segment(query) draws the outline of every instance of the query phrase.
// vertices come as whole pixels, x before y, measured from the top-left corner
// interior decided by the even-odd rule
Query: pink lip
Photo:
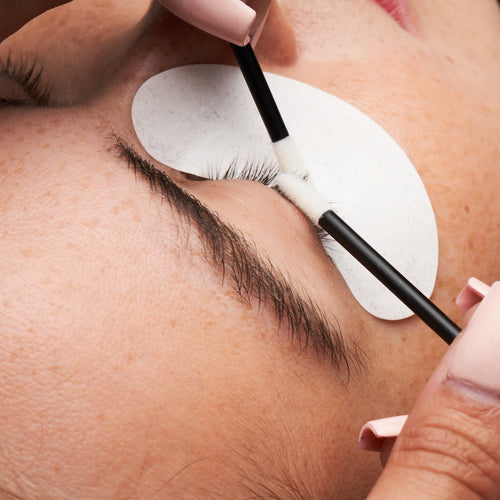
[[[410,19],[410,13],[407,5],[405,0],[373,0],[386,11],[401,27],[407,31],[412,31],[412,25]]]

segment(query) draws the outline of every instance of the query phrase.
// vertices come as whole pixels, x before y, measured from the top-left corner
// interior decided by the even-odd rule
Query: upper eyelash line
[[[25,101],[18,99],[10,99],[4,98],[0,100],[10,104],[28,104],[40,106],[45,106],[49,104],[50,100],[50,90],[49,86],[43,83],[42,78],[43,69],[36,59],[31,61],[25,57],[21,57],[14,61],[10,53],[5,60],[0,58],[0,76],[7,78],[16,83],[26,92],[28,99]]]
[[[283,196],[283,194],[277,185],[276,179],[281,171],[279,166],[276,160],[270,156],[257,160],[248,158],[244,159],[238,158],[233,159],[227,167],[223,171],[215,165],[208,166],[202,173],[202,177],[211,180],[245,180],[257,182],[273,189]],[[315,230],[324,246],[331,246],[332,241],[330,235],[322,228],[316,224],[312,224]]]
[[[276,184],[276,179],[280,171],[278,164],[272,157],[266,157],[258,160],[249,158],[244,159],[236,158],[231,161],[228,166],[223,169],[216,165],[208,165],[202,173],[202,176],[212,180],[246,180],[258,182],[269,187],[274,187]]]

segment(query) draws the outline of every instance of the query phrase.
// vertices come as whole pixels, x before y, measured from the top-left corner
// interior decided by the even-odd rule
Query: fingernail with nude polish
[[[215,36],[239,45],[246,45],[251,39],[251,31],[255,23],[257,12],[240,0],[199,0],[196,2],[189,2],[182,0],[159,0],[172,13],[192,25]]]
[[[465,313],[475,305],[481,301],[489,293],[490,287],[486,284],[476,278],[473,277],[468,280],[466,285],[462,291],[460,292],[455,301],[458,307]]]
[[[222,1],[206,0],[210,5],[210,9],[207,8],[204,13],[206,17],[201,20],[204,24],[202,28],[218,37],[239,45],[245,45],[250,42],[251,36],[251,31],[256,19],[256,11],[251,8],[240,0],[226,0]]]
[[[474,313],[468,324],[459,337],[452,353],[447,376],[474,388],[493,394],[500,394],[500,282],[496,282],[492,286],[473,284],[480,294],[484,293],[484,297]],[[470,290],[463,293],[470,293]]]
[[[253,47],[257,42],[261,33],[269,11],[271,0],[233,0],[216,1],[214,0],[198,0],[199,11],[193,11],[189,22],[218,37],[235,44],[243,46],[251,42]]]
[[[397,416],[380,419],[367,422],[361,429],[358,440],[360,448],[367,451],[380,451],[384,440],[397,438],[407,419],[407,415],[400,415],[402,416]]]

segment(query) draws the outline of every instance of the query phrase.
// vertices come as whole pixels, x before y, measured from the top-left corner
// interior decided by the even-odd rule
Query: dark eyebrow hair
[[[157,168],[149,161],[141,157],[134,148],[119,136],[113,135],[120,158],[124,158],[137,177],[147,181],[152,192],[164,199],[175,213],[195,228],[204,247],[205,258],[222,273],[222,283],[230,281],[241,300],[250,305],[257,303],[258,307],[271,303],[279,323],[286,321],[293,341],[301,350],[313,349],[320,360],[327,360],[342,373],[346,374],[348,381],[353,368],[357,371],[365,367],[364,360],[365,355],[354,341],[346,342],[337,323],[333,325],[309,297],[299,293],[290,284],[283,274],[274,267],[269,259],[260,254],[254,245],[248,241],[240,231],[224,222],[213,212],[196,198],[181,188],[164,172]]]

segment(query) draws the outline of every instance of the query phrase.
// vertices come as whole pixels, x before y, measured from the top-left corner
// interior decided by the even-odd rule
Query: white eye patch
[[[310,173],[309,181],[323,194],[336,212],[424,294],[430,298],[435,284],[438,260],[438,236],[434,213],[425,188],[413,165],[398,144],[373,120],[353,106],[327,93],[295,80],[271,74],[265,75],[289,130]],[[238,67],[215,65],[191,65],[172,69],[150,78],[137,92],[132,107],[132,118],[136,133],[145,150],[157,161],[183,172],[205,176],[208,167],[224,170],[238,158],[244,163],[273,157],[273,150],[265,128]],[[325,247],[356,299],[366,311],[382,319],[396,320],[411,316],[412,312],[331,238]]]

